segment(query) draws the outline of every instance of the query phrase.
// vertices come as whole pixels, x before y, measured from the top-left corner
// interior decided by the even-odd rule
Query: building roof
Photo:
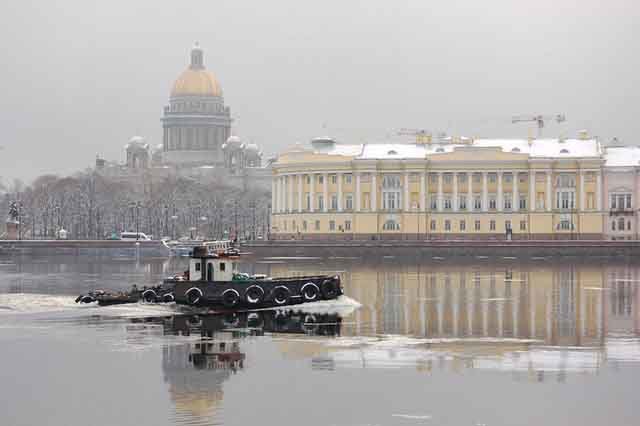
[[[380,144],[372,143],[361,145],[350,145],[335,143],[327,143],[320,145],[314,145],[314,152],[335,155],[355,156],[355,159],[371,160],[398,159],[422,159],[435,155],[453,152],[457,148],[471,147],[490,148],[501,148],[503,152],[522,153],[534,158],[573,158],[600,157],[601,153],[599,143],[594,139],[583,140],[579,139],[538,139],[530,141],[525,139],[478,139],[464,143],[442,143],[422,144],[400,143],[384,143]]]
[[[621,146],[619,147],[606,147],[604,156],[606,167],[623,167],[636,166],[640,165],[640,147],[632,146]]]

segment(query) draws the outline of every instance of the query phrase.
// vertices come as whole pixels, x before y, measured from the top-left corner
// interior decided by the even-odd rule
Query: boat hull
[[[255,309],[286,306],[325,300],[333,300],[343,294],[340,278],[336,276],[313,276],[290,278],[274,278],[266,280],[228,281],[182,281],[166,280],[164,285],[173,287],[173,293],[177,304],[196,306],[219,307],[227,309]]]

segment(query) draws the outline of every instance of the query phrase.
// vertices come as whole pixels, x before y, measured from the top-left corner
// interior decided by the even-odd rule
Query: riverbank
[[[424,255],[443,256],[539,257],[565,256],[632,257],[640,254],[640,241],[580,240],[519,240],[513,241],[493,240],[388,240],[315,241],[311,240],[272,240],[268,241],[253,241],[242,244],[245,249],[259,255],[282,256],[302,255],[312,250],[319,255],[332,256],[348,256],[355,250],[373,255],[389,252],[400,255],[407,253],[414,254],[418,252]]]
[[[93,256],[126,257],[167,257],[170,253],[161,241],[132,241],[110,240],[0,240],[0,255],[28,255],[39,256],[50,255]]]

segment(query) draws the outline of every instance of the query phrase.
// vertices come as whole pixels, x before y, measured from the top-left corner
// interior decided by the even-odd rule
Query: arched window
[[[400,226],[395,220],[391,219],[388,219],[383,225],[383,230],[390,231],[396,231],[400,230]]]
[[[511,152],[517,153],[522,151],[517,147],[513,147],[515,148],[512,148]]]
[[[397,151],[393,150],[391,150],[386,154],[391,155],[396,155],[398,154]]]
[[[561,151],[560,149],[560,154],[567,154],[570,152],[566,149],[562,149]]]
[[[440,148],[442,147],[436,149],[437,154],[438,153],[442,153],[444,152],[444,148]]]

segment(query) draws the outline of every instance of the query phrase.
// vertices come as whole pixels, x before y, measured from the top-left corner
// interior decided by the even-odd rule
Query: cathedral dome
[[[206,70],[203,64],[203,50],[196,44],[191,51],[191,64],[186,70],[182,72],[175,82],[171,91],[171,97],[190,96],[222,96],[222,90],[219,83],[213,73]]]

